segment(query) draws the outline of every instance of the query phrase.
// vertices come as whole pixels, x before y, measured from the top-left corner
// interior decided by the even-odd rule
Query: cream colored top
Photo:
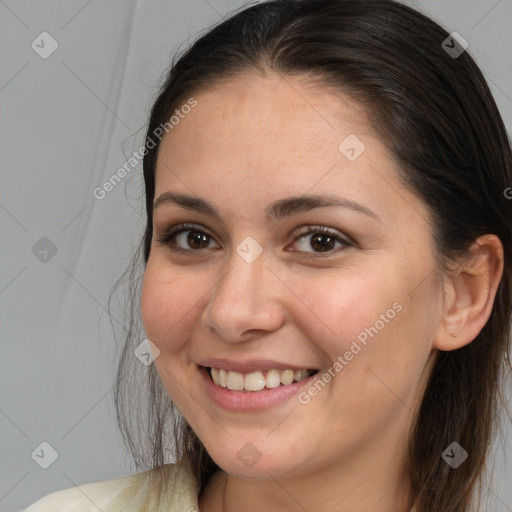
[[[100,482],[85,484],[54,492],[45,496],[21,512],[199,512],[198,501],[198,487],[195,479],[187,466],[181,462],[174,464],[168,464],[163,467],[124,477]]]
[[[198,512],[198,488],[195,479],[187,466],[179,462],[175,464],[167,464],[159,468],[115,479],[81,485],[54,492],[45,496],[27,508],[22,512],[165,512]]]

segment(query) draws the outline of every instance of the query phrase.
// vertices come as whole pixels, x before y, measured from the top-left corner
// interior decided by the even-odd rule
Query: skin
[[[478,240],[472,257],[448,274],[441,271],[434,252],[430,214],[423,201],[400,183],[396,162],[374,129],[363,106],[346,95],[310,87],[299,78],[244,75],[195,95],[198,104],[161,142],[157,161],[155,198],[168,191],[197,196],[214,204],[220,212],[220,220],[166,201],[155,208],[153,242],[143,281],[142,312],[146,335],[161,351],[155,363],[165,388],[221,470],[212,477],[199,501],[201,511],[348,510],[353,512],[408,511],[409,483],[401,469],[412,422],[439,350],[454,350],[473,340],[488,319],[502,267],[502,249],[498,239],[490,234]],[[326,370],[346,352],[359,334],[374,324],[397,302],[403,308],[362,349],[307,405],[293,397],[277,407],[255,412],[229,412],[216,405],[207,394],[198,375],[197,362],[209,357],[286,360],[295,366]],[[275,221],[265,218],[265,208],[275,200],[307,194],[336,194],[371,209],[378,218],[337,206],[317,208]],[[171,251],[170,244],[157,241],[166,229],[182,222],[193,223],[210,235],[202,249],[187,244],[187,232],[175,238],[174,245],[190,251],[182,254]],[[353,239],[352,246],[339,242],[327,252],[318,252],[314,228],[298,235],[301,226],[325,226],[336,231],[340,239]],[[235,250],[248,235],[254,238],[264,251],[253,263],[246,263]],[[349,134],[356,134],[367,148],[352,162],[337,148]],[[262,457],[251,467],[245,466],[236,454],[250,441]]]

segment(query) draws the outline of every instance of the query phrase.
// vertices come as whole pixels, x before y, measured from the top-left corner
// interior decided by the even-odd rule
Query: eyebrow
[[[266,217],[270,220],[277,220],[312,210],[316,208],[334,206],[345,208],[372,218],[376,220],[383,221],[380,216],[367,207],[346,198],[329,195],[305,195],[303,196],[294,196],[278,200],[268,206],[265,211]],[[167,203],[171,203],[176,204],[188,210],[205,214],[216,218],[220,220],[221,217],[218,210],[214,204],[199,197],[175,193],[169,191],[161,194],[154,202],[153,207],[155,209],[161,205]]]

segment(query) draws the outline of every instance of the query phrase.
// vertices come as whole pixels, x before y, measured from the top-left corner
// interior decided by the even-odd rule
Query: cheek
[[[378,330],[379,334],[387,330],[400,314],[403,292],[399,281],[396,277],[396,273],[386,272],[381,265],[374,269],[366,267],[353,266],[310,278],[303,276],[295,279],[291,286],[297,298],[297,321],[308,338],[315,341],[332,359],[350,349],[353,340],[358,340],[362,343]],[[387,275],[395,275],[394,280],[388,279]]]
[[[187,278],[171,269],[169,265],[150,257],[145,270],[142,286],[141,303],[141,315],[147,337],[157,345],[162,352],[173,351],[177,350],[186,343],[187,337],[183,335],[191,326],[195,320],[202,296],[204,296],[204,281],[199,274]]]
[[[296,278],[292,288],[302,304],[294,318],[307,339],[311,340],[327,357],[331,377],[331,400],[345,410],[353,411],[355,421],[368,412],[366,408],[378,410],[386,402],[393,412],[403,404],[397,396],[407,403],[412,400],[410,394],[416,387],[430,352],[431,310],[433,306],[433,284],[427,280],[411,294],[412,275],[397,266],[394,261],[381,261],[376,265],[361,267],[355,265],[332,273],[326,273],[313,279]],[[346,389],[357,389],[357,393],[347,397]]]
[[[144,274],[142,286],[141,299],[141,312],[142,320],[146,334],[154,343],[161,338],[161,334],[165,328],[165,317],[163,313],[165,306],[166,298],[164,294],[166,289],[159,280],[149,260]]]
[[[180,411],[189,411],[189,392],[184,392],[184,388],[190,390],[190,385],[186,383],[191,381],[189,373],[190,368],[187,348],[191,330],[197,322],[197,313],[201,298],[205,295],[204,280],[196,276],[185,276],[183,272],[179,273],[174,269],[162,258],[151,256],[146,267],[142,284],[141,299],[141,314],[146,335],[158,348],[160,352],[155,364],[163,384],[167,392]]]

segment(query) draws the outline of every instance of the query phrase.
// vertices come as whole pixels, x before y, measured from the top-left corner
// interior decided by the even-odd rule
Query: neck
[[[333,481],[330,474],[320,472],[316,475],[311,475],[286,479],[274,479],[256,482],[244,480],[233,476],[225,475],[224,482],[222,512],[232,512],[236,511],[251,512],[270,511],[295,512],[299,510],[321,510],[327,512],[345,510],[356,512],[409,512],[408,501],[408,495],[406,486],[397,487],[396,482],[389,477],[377,479],[376,475],[368,476],[364,482],[357,482],[345,475],[341,475]]]

